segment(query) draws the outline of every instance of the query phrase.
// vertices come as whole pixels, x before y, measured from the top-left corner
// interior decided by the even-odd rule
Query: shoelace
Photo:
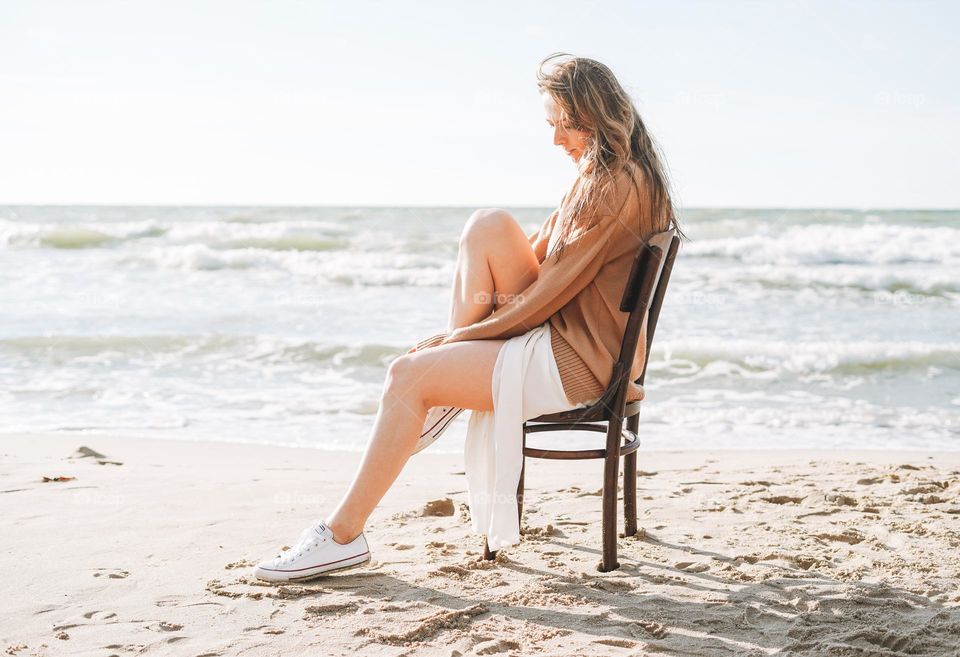
[[[304,551],[308,551],[322,542],[326,542],[327,538],[316,533],[315,529],[322,521],[318,520],[312,525],[303,530],[294,545],[288,550],[277,556],[282,561],[288,561],[294,556],[301,556]]]

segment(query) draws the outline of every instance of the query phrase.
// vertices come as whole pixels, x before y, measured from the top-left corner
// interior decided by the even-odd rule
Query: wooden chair
[[[598,566],[598,571],[605,572],[619,568],[616,530],[619,460],[624,457],[623,494],[626,537],[637,533],[636,486],[636,468],[639,439],[637,435],[641,400],[626,402],[629,377],[643,322],[647,322],[645,363],[636,383],[643,385],[657,322],[680,240],[672,229],[653,236],[639,251],[633,263],[620,306],[621,311],[630,313],[622,341],[618,360],[615,364],[608,387],[598,401],[585,407],[562,412],[542,415],[525,422],[523,428],[523,463],[516,495],[519,517],[522,521],[525,457],[549,459],[604,459],[602,510],[602,558]],[[601,432],[606,434],[606,448],[580,450],[537,449],[526,446],[526,434],[560,430]],[[485,541],[484,559],[494,559],[496,555]]]

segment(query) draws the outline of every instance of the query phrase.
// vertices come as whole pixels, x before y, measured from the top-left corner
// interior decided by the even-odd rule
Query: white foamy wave
[[[224,251],[217,251],[204,244],[191,244],[180,247],[157,247],[152,249],[144,256],[135,256],[124,258],[123,262],[150,263],[166,269],[209,271],[225,269],[245,269],[272,264],[269,252],[253,248]]]
[[[911,263],[888,267],[876,267],[848,264],[822,265],[818,266],[800,265],[744,264],[734,267],[687,269],[680,261],[674,272],[677,281],[688,287],[700,290],[727,290],[740,294],[751,288],[801,290],[814,290],[819,293],[845,289],[868,294],[880,301],[898,302],[906,294],[956,297],[960,292],[960,265],[936,265]]]
[[[945,226],[929,227],[877,224],[850,226],[828,224],[791,226],[781,230],[775,224],[759,225],[753,233],[737,236],[698,239],[694,236],[684,247],[683,252],[686,256],[727,258],[751,264],[783,265],[788,264],[843,264],[960,263],[960,229]]]
[[[951,367],[960,371],[960,343],[932,343],[916,341],[893,342],[871,341],[855,342],[841,341],[793,342],[723,339],[692,338],[679,341],[655,341],[648,369],[665,376],[681,379],[737,376],[746,378],[775,379],[783,375],[794,376],[825,373],[855,373]]]
[[[259,248],[215,249],[203,244],[190,244],[182,246],[170,246],[156,247],[143,254],[124,256],[121,263],[142,267],[158,267],[164,269],[207,271],[256,268],[281,271],[334,285],[361,286],[400,286],[427,287],[448,286],[452,280],[455,263],[449,257],[441,255],[394,252],[343,252],[277,251]]]
[[[344,249],[350,247],[352,227],[346,224],[326,221],[278,221],[267,223],[255,223],[228,221],[205,221],[173,224],[166,236],[165,243],[183,245],[204,245],[217,249],[237,249],[246,247],[282,251],[328,251]]]
[[[229,363],[238,368],[246,368],[246,363],[255,362],[261,365],[276,365],[302,363],[327,364],[339,367],[385,366],[407,347],[375,343],[323,343],[310,340],[261,335],[206,334],[202,335],[152,335],[34,336],[0,339],[0,353],[25,362],[54,362],[58,364],[89,365],[110,365],[114,360],[121,359],[131,363],[158,366],[173,363],[181,365],[186,362]]]
[[[37,248],[74,249],[92,248],[116,245],[126,241],[161,237],[169,228],[153,220],[122,222],[93,222],[78,224],[52,222],[46,223],[30,223],[0,219],[0,246],[11,248]]]
[[[420,231],[394,233],[382,228],[361,229],[348,223],[321,220],[239,221],[232,219],[158,222],[154,220],[141,221],[27,222],[0,219],[0,247],[70,249],[105,247],[120,249],[142,246],[206,246],[216,250],[253,248],[285,252],[380,251],[410,253],[456,253],[456,235],[448,231],[431,231],[420,225]]]
[[[721,449],[780,448],[801,449],[858,449],[868,445],[872,449],[937,449],[956,450],[960,433],[960,412],[943,408],[906,408],[889,404],[874,404],[862,400],[797,393],[774,399],[757,392],[743,394],[728,390],[703,390],[696,395],[668,393],[662,400],[656,392],[651,392],[642,417],[648,447],[655,449],[714,448]]]

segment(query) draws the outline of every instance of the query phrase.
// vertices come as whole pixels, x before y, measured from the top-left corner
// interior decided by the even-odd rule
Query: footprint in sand
[[[454,513],[454,504],[452,498],[442,498],[427,502],[422,509],[420,515],[425,517],[428,516],[452,516]]]
[[[857,500],[850,496],[839,493],[829,493],[824,496],[826,501],[838,506],[857,506]]]
[[[520,648],[520,644],[515,641],[507,639],[493,639],[476,644],[473,648],[474,655],[490,655],[505,652],[509,650],[516,650]]]
[[[96,572],[92,575],[95,577],[99,577],[103,576],[114,579],[126,579],[130,574],[130,572],[122,569],[106,568],[95,568]]]
[[[626,639],[611,638],[607,639],[601,639],[595,640],[591,643],[608,646],[624,648],[632,648],[636,646],[636,642]]]
[[[140,654],[145,650],[146,646],[142,644],[109,644],[101,647],[102,649],[109,650],[114,650],[126,652],[133,654]]]
[[[305,620],[322,616],[331,615],[339,615],[345,613],[352,613],[358,610],[360,603],[347,601],[346,602],[322,604],[320,605],[310,605],[305,608],[303,617]]]
[[[424,642],[428,641],[441,632],[454,627],[466,628],[472,624],[475,617],[488,613],[489,609],[485,603],[478,603],[465,608],[456,610],[440,609],[434,613],[417,620],[414,627],[404,632],[390,634],[375,632],[370,632],[371,641],[395,645],[410,645],[410,642]]]
[[[276,635],[285,633],[285,629],[273,626],[265,625],[260,626],[246,627],[241,631],[245,632],[249,632],[262,631],[262,633]]]
[[[850,528],[845,530],[841,533],[822,533],[813,535],[817,538],[822,539],[827,541],[842,542],[852,545],[858,544],[865,540],[866,537],[858,530]]]
[[[692,573],[699,573],[707,571],[710,567],[709,564],[701,562],[678,562],[674,567],[685,572]]]
[[[799,504],[803,501],[804,497],[800,497],[783,495],[773,496],[760,499],[772,504],[784,505],[785,504]]]
[[[658,622],[650,620],[639,620],[636,624],[656,639],[661,639],[665,637],[670,633],[667,627]]]
[[[622,593],[634,590],[636,586],[629,582],[622,579],[613,579],[603,578],[594,580],[588,585],[593,588],[615,593]]]
[[[147,625],[146,628],[154,631],[167,632],[178,631],[184,628],[180,624],[164,621],[158,621],[158,622]]]
[[[439,549],[445,554],[452,550],[456,550],[459,546],[455,544],[442,541],[431,541],[426,544],[427,549]]]

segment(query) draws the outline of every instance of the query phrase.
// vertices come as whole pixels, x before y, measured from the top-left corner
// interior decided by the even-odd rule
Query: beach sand
[[[253,579],[252,566],[294,541],[303,527],[332,510],[359,463],[360,453],[223,443],[200,443],[120,436],[59,434],[0,436],[0,515],[4,573],[0,644],[4,655],[378,655],[960,655],[960,453],[868,451],[641,452],[638,478],[639,536],[619,539],[620,570],[599,573],[601,461],[527,461],[523,539],[491,561],[480,561],[484,537],[469,530],[462,456],[427,452],[414,455],[365,528],[374,560],[367,566],[296,585],[274,585]],[[81,445],[104,455],[80,457]]]

